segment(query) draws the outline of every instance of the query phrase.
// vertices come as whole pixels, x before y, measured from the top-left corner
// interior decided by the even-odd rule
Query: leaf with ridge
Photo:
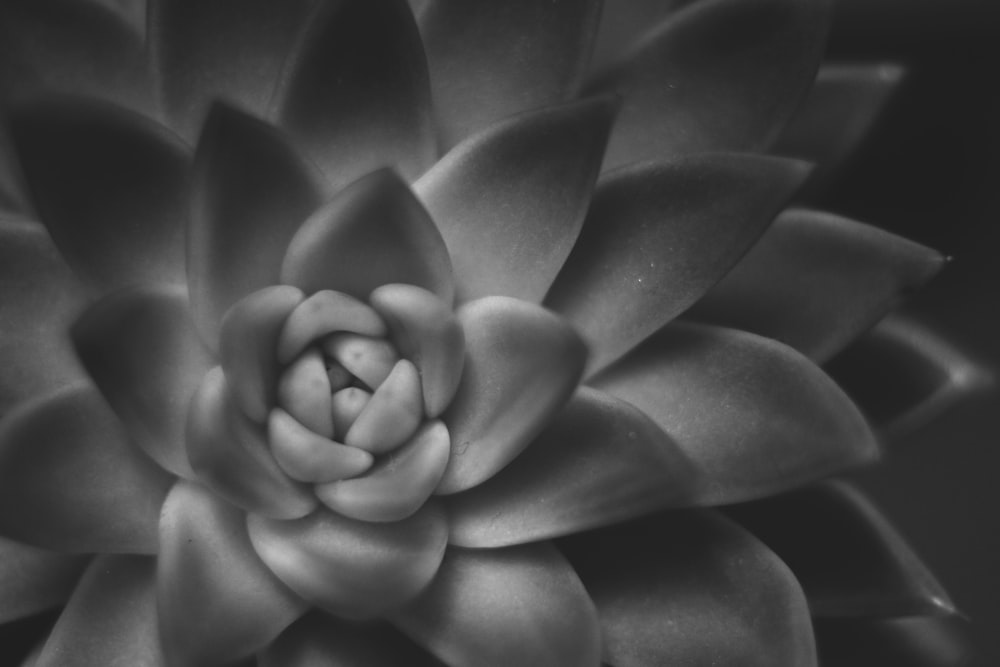
[[[63,604],[70,596],[88,562],[88,556],[49,551],[0,537],[0,623],[7,623]]]

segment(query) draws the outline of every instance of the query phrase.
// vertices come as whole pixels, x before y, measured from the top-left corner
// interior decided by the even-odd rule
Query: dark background
[[[824,208],[887,228],[952,256],[954,260],[933,283],[905,307],[927,320],[969,355],[984,364],[1000,382],[1000,183],[1000,3],[995,0],[840,0],[830,46],[830,58],[859,61],[882,60],[906,64],[909,74],[863,149],[852,160],[838,185],[823,199]],[[995,388],[979,394],[891,448],[883,465],[861,476],[861,482],[934,571],[971,622],[972,633],[980,650],[1000,664],[1000,403],[1000,393]]]

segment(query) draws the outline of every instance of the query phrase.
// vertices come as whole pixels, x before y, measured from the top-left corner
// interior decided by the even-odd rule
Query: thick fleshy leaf
[[[884,316],[907,293],[920,287],[941,269],[945,259],[933,250],[876,228],[830,214],[805,210],[789,210],[780,215],[741,262],[684,315],[691,319],[750,331],[786,343],[818,362],[825,361]]]
[[[457,146],[415,184],[415,189],[440,230],[453,261],[459,297],[465,301],[488,295],[503,295],[539,302],[568,255],[583,222],[617,105],[616,99],[606,97],[528,113],[496,125]]]
[[[860,412],[835,383],[807,359],[781,343],[739,331],[692,324],[672,324],[661,331],[594,379],[593,385],[638,407],[655,421],[674,440],[695,467],[697,478],[693,498],[700,504],[716,505],[764,497],[872,460],[879,454],[875,439]]]
[[[365,337],[380,337],[386,334],[386,325],[374,310],[366,304],[348,295],[331,290],[322,290],[312,294],[295,308],[288,317],[279,337],[277,351],[278,361],[283,364],[289,363],[308,346],[331,333],[346,332]]]
[[[162,502],[172,479],[126,439],[119,422],[95,389],[83,386],[76,386],[20,405],[0,422],[0,533],[23,542],[55,550],[75,553],[100,552],[155,553],[157,546],[155,526]]]
[[[976,650],[966,621],[958,618],[911,617],[894,619],[818,619],[815,628],[818,647],[823,667],[883,667],[890,665],[913,667],[986,667],[993,662]]]
[[[274,409],[268,421],[268,435],[271,451],[281,468],[292,478],[303,482],[324,483],[354,477],[367,471],[373,465],[373,458],[371,454],[363,450],[338,443],[322,436],[305,427],[282,409]]]
[[[994,379],[985,365],[967,357],[923,323],[910,317],[892,315],[826,365],[828,371],[888,438],[897,438],[917,429],[945,412],[965,398],[992,386]]]
[[[292,239],[281,269],[281,282],[300,287],[308,294],[325,289],[337,290],[363,300],[377,287],[390,283],[406,283],[426,288],[450,305],[454,292],[451,264],[444,241],[427,212],[404,182],[391,170],[379,170],[353,183],[306,221]]]
[[[757,156],[718,154],[693,156],[616,172],[600,184],[578,241],[546,299],[546,305],[565,316],[582,333],[591,350],[590,367],[596,369],[613,360],[681,312],[719,280],[764,230],[808,173],[804,163]]]
[[[34,667],[63,667],[69,663],[77,667],[104,667],[122,665],[133,667],[166,667],[157,626],[155,559],[141,556],[106,556],[98,556],[90,566],[52,631]]]
[[[74,354],[66,332],[84,306],[85,298],[82,288],[62,259],[42,226],[26,222],[2,222],[0,226],[0,323],[0,357],[4,369],[0,377],[0,416],[21,400],[53,390],[84,377],[81,367]]]
[[[605,70],[609,65],[618,60],[640,40],[643,35],[654,30],[676,11],[697,0],[604,0],[600,19],[600,23],[589,68],[592,73]]]
[[[596,0],[561,2],[467,0],[457,3],[444,0],[430,0],[421,11],[419,21],[430,67],[436,114],[442,141],[449,147],[500,119],[519,112],[566,101],[576,93],[589,58],[602,3]]]
[[[814,616],[875,616],[946,615],[956,611],[946,593],[927,568],[882,515],[860,492],[844,484],[826,483],[773,498],[729,508],[728,513],[769,546],[792,570],[804,589]]]
[[[570,396],[581,376],[586,356],[586,348],[571,327],[554,314],[536,305],[506,297],[488,297],[467,303],[456,313],[466,339],[466,360],[456,397],[442,418],[451,433],[452,456],[438,489],[438,493],[454,493],[474,486],[493,476],[527,447]]]
[[[277,283],[283,255],[293,234],[321,202],[315,174],[295,153],[275,129],[224,104],[216,104],[209,115],[196,152],[192,191],[193,204],[187,232],[187,278],[196,321],[208,341],[214,343],[222,316],[231,305],[252,292]],[[200,6],[213,3],[188,3]]]
[[[179,666],[223,664],[247,656],[266,646],[286,627],[306,611],[306,604],[279,581],[257,556],[250,542],[243,512],[219,499],[203,487],[182,481],[172,489],[165,502],[160,523],[160,550],[157,560],[157,598],[163,646],[171,664]]]
[[[197,477],[214,491],[230,502],[248,511],[283,519],[297,518],[308,514],[318,504],[309,487],[293,480],[284,472],[271,453],[264,426],[250,421],[235,404],[229,389],[230,383],[217,367],[208,373],[192,400],[186,440],[189,461]]]
[[[276,521],[252,514],[248,517],[249,534],[255,550],[268,567],[290,588],[311,604],[344,618],[368,618],[383,614],[407,602],[425,588],[437,572],[447,544],[447,526],[444,510],[434,503],[427,503],[415,514],[402,521],[390,523],[375,523],[353,520],[322,509],[296,521]]]
[[[659,509],[685,504],[694,476],[691,464],[677,446],[655,423],[631,405],[590,388],[581,388],[528,449],[496,476],[477,487],[448,498],[450,543],[468,547],[494,547],[540,540],[615,523]]]
[[[680,12],[637,45],[626,58],[595,78],[584,92],[619,92],[624,98],[622,110],[608,147],[605,168],[681,154],[711,151],[738,151],[757,152],[769,147],[795,110],[814,78],[823,50],[832,1],[828,0],[704,0]]]
[[[831,64],[821,67],[812,89],[771,149],[775,154],[792,156],[808,160],[819,165],[810,178],[809,191],[813,190],[828,181],[853,153],[879,119],[882,112],[903,79],[904,69],[897,65],[881,63],[860,65]]]
[[[12,135],[35,206],[59,250],[78,274],[101,290],[143,283],[182,283],[184,279],[183,232],[187,211],[189,157],[175,136],[137,113],[91,100],[51,97],[18,107],[11,118]]]
[[[650,665],[719,665],[808,667],[816,664],[815,645],[806,601],[792,573],[776,555],[745,531],[719,515],[705,511],[663,513],[634,522],[569,538],[560,544],[581,577],[598,610],[604,639],[604,661],[617,667],[646,667]]]
[[[431,115],[430,87],[425,57],[416,23],[405,0],[343,0],[320,3],[302,43],[287,61],[282,89],[275,100],[279,122],[324,171],[329,185],[336,189],[374,170],[392,166],[410,182],[420,175],[436,156]]]
[[[69,597],[88,561],[86,556],[65,554],[41,549],[0,537],[0,624],[29,616],[64,603]]]
[[[397,667],[401,665],[408,667],[439,667],[441,664],[386,623],[352,623],[319,613],[313,613],[296,622],[273,643],[259,658],[259,667]]]
[[[189,315],[187,298],[181,289],[158,287],[116,292],[89,309],[73,326],[72,337],[81,361],[109,404],[124,424],[131,439],[164,468],[178,475],[189,477],[193,475],[187,460],[184,438],[189,403],[200,381],[211,366],[211,360],[196,333]]]
[[[378,454],[393,452],[415,433],[421,422],[424,414],[419,374],[412,362],[402,359],[397,362],[384,382],[380,384],[346,433],[344,440],[345,444]]]
[[[390,620],[405,633],[450,665],[475,665],[479,667],[505,667],[512,665],[539,667],[597,667],[600,662],[600,631],[594,607],[576,574],[559,552],[547,542],[495,550],[449,549],[437,576],[427,591],[405,608],[391,616]]]
[[[317,0],[285,0],[276,3],[269,0],[149,0],[149,39],[159,76],[161,103],[174,126],[188,138],[194,138],[214,98],[223,98],[257,116],[266,112],[277,84],[286,55],[298,41],[300,33],[310,17]]]

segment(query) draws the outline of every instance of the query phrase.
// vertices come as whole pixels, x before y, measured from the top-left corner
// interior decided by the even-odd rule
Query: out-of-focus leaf
[[[157,560],[157,596],[164,650],[174,665],[213,665],[227,663],[262,649],[306,610],[306,604],[279,581],[257,556],[249,540],[244,513],[197,485],[182,481],[175,485],[165,501],[160,524],[160,550]]]
[[[438,489],[438,493],[452,493],[470,488],[493,476],[527,447],[570,396],[580,378],[586,356],[586,349],[576,333],[562,320],[539,306],[507,297],[486,297],[466,304],[456,313],[466,340],[466,360],[456,397],[442,417],[450,432],[452,455]]]
[[[189,314],[187,298],[180,289],[159,287],[116,292],[89,309],[73,326],[72,336],[80,359],[109,404],[124,424],[131,439],[159,464],[175,474],[191,478],[193,474],[187,459],[184,442],[187,414],[191,398],[201,379],[211,366],[210,359],[195,331]]]
[[[0,624],[29,616],[64,603],[70,595],[88,561],[86,556],[48,551],[0,537]]]
[[[564,101],[576,93],[589,58],[602,3],[596,0],[561,2],[466,0],[457,3],[444,0],[429,0],[421,10],[419,21],[429,63],[436,115],[440,125],[439,132],[445,145],[450,146],[506,116]]]
[[[391,615],[390,620],[405,633],[448,664],[484,667],[507,667],[513,665],[557,667],[596,667],[600,662],[600,630],[594,607],[576,574],[559,552],[547,542],[504,549],[484,550],[449,549],[441,568],[428,590],[404,609]]]
[[[535,441],[506,468],[483,484],[448,498],[450,542],[466,547],[494,547],[540,540],[610,524],[669,506],[684,504],[695,477],[691,464],[677,446],[653,421],[629,404],[592,389],[582,387]]]
[[[946,615],[956,611],[944,589],[882,514],[860,492],[844,484],[826,483],[780,496],[730,508],[726,512],[776,552],[795,574],[804,589],[814,616],[877,616]]]
[[[0,221],[0,350],[0,360],[4,369],[0,376],[0,416],[21,400],[47,392],[81,379],[84,375],[66,333],[86,302],[82,287],[63,261],[44,228],[32,222]]]
[[[666,19],[681,8],[698,0],[604,0],[597,35],[589,69],[593,72],[600,72],[622,57],[646,34],[656,29]]]
[[[74,553],[155,553],[157,549],[156,523],[162,501],[173,479],[126,439],[119,422],[95,389],[84,386],[76,386],[23,404],[0,421],[0,532],[11,538],[45,548]]]
[[[392,170],[380,170],[363,177],[340,192],[336,197],[307,220],[292,238],[281,268],[281,282],[298,286],[308,294],[324,289],[338,290],[364,301],[376,287],[390,283],[406,283],[425,288],[450,304],[454,294],[452,267],[444,241],[427,212],[406,184]]]
[[[757,156],[719,154],[689,157],[615,172],[600,184],[577,243],[546,298],[546,305],[566,317],[581,332],[591,349],[590,368],[597,369],[616,358],[688,307],[724,275],[765,229],[805,177],[808,168],[802,163]]]
[[[604,660],[616,667],[645,667],[649,665],[720,665],[805,667],[816,664],[814,639],[806,600],[794,576],[777,556],[752,536],[728,520],[708,511],[682,511],[662,514],[565,539],[560,544],[583,581],[599,612],[604,642]]]
[[[748,254],[714,287],[685,314],[686,318],[745,330],[784,342],[820,363],[828,359],[889,312],[905,294],[921,286],[943,267],[944,258],[937,252],[887,232],[831,214],[795,209],[782,213]]]
[[[775,140],[813,81],[823,51],[832,0],[704,0],[680,12],[637,45],[626,58],[595,78],[585,89],[586,93],[619,91],[624,97],[623,108],[608,148],[604,168],[681,154],[709,151],[763,151]]]
[[[177,138],[152,121],[128,110],[81,98],[46,97],[16,108],[11,119],[12,136],[34,204],[60,252],[81,277],[102,291],[142,283],[182,283],[184,279],[183,234],[188,204],[189,157]]]
[[[748,333],[709,326],[677,323],[666,327],[591,381],[594,386],[638,407],[653,419],[677,444],[695,467],[697,477],[693,497],[696,503],[710,505],[736,502],[767,496],[875,459],[878,453],[874,437],[860,412],[836,384],[809,360],[783,344]]]
[[[192,306],[199,329],[210,344],[214,344],[222,317],[228,308],[252,291],[277,284],[283,255],[294,233],[321,202],[317,174],[295,154],[282,135],[269,126],[224,104],[216,104],[212,109],[200,138],[195,158],[192,209],[187,232],[187,275]]]
[[[276,97],[276,112],[280,123],[323,170],[330,185],[338,188],[378,168],[394,167],[410,182],[420,175],[436,156],[427,65],[416,23],[405,0],[342,0],[320,3],[302,43],[288,58],[281,88]]]
[[[887,666],[924,667],[987,667],[994,664],[975,650],[966,622],[958,618],[911,617],[894,619],[817,619],[815,626],[818,647],[823,667],[883,667]]]
[[[886,437],[895,439],[915,430],[944,413],[966,397],[990,387],[994,380],[989,371],[981,364],[967,357],[933,330],[914,318],[893,314],[826,365],[827,370],[857,403]]]
[[[459,296],[463,301],[488,295],[504,295],[539,302],[567,257],[583,223],[617,105],[613,98],[605,97],[524,114],[483,131],[456,147],[416,183],[415,189],[440,230],[453,260]]]
[[[76,667],[105,667],[121,665],[132,667],[164,667],[168,664],[164,658],[157,625],[155,573],[155,559],[141,556],[106,556],[98,556],[91,564],[51,633],[33,667],[64,667],[69,663]]]
[[[286,56],[296,43],[318,0],[210,0],[148,0],[149,41],[159,80],[161,103],[172,124],[189,140],[195,137],[213,100],[221,98],[259,117],[267,112]]]

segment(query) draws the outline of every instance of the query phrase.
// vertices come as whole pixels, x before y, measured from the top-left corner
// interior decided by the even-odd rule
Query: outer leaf
[[[260,657],[259,667],[395,667],[399,665],[410,667],[433,667],[442,665],[391,627],[382,623],[355,624],[319,613],[312,613],[293,625],[275,641]]]
[[[881,513],[858,491],[843,484],[826,483],[775,498],[730,508],[730,514],[774,550],[791,569],[805,590],[813,616],[901,616],[923,614],[941,615],[954,613],[955,609],[943,588]]]
[[[157,561],[157,595],[164,649],[171,665],[185,666],[222,664],[249,655],[264,647],[306,610],[306,604],[279,581],[256,555],[248,537],[244,514],[199,486],[182,481],[175,485],[165,503],[160,524],[161,549]]]
[[[601,1],[579,0],[571,2],[536,2],[532,0],[516,0],[500,3],[487,0],[468,0],[459,3],[432,0],[426,3],[420,15],[420,28],[427,50],[440,133],[447,147],[506,116],[564,101],[576,93],[588,61],[600,13]]]
[[[506,297],[488,297],[463,305],[457,315],[465,335],[466,359],[456,397],[442,417],[451,435],[452,454],[437,493],[454,493],[479,484],[495,474],[526,448],[570,396],[580,378],[587,351],[575,332],[560,318],[538,306]]]
[[[693,494],[698,503],[713,505],[740,501],[766,496],[868,461],[878,456],[875,440],[862,415],[831,379],[800,354],[780,343],[734,330],[678,323],[666,328],[593,380],[593,385],[640,408],[671,436],[697,469],[699,487]]]
[[[87,557],[79,555],[68,555],[40,549],[0,537],[0,623],[7,623],[62,604],[67,600],[87,563]]]
[[[600,184],[578,241],[546,299],[546,305],[569,319],[585,338],[591,350],[590,367],[598,370],[680,313],[718,281],[765,229],[807,174],[803,163],[754,156],[705,154],[616,172]]]
[[[450,543],[470,547],[493,547],[535,541],[611,524],[661,508],[686,502],[694,477],[692,466],[678,447],[654,422],[629,404],[592,389],[582,387],[529,448],[500,473],[484,483],[448,499]]]
[[[572,568],[549,543],[540,543],[499,550],[476,550],[450,549],[437,576],[428,590],[406,608],[390,617],[393,623],[448,664],[499,667],[514,665],[529,667],[596,667],[600,662],[600,641],[598,620],[592,603]]]
[[[131,667],[165,667],[156,622],[155,559],[133,556],[100,556],[91,564],[47,641],[33,667],[64,667],[69,660],[75,667],[105,667],[123,665]]]
[[[368,175],[353,183],[306,221],[292,239],[281,269],[282,283],[299,286],[308,294],[324,289],[335,289],[365,301],[374,288],[389,283],[405,283],[423,287],[435,293],[447,303],[451,303],[454,292],[451,265],[444,242],[426,211],[404,182],[390,170],[381,170]]]
[[[817,643],[824,667],[882,667],[886,665],[905,665],[909,667],[945,667],[987,665],[991,663],[975,649],[966,622],[956,618],[945,619],[939,618],[913,617],[896,619],[820,619],[816,624]]]
[[[66,552],[124,552],[155,553],[157,546],[155,523],[171,478],[124,438],[116,418],[94,389],[78,386],[21,405],[0,423],[0,529],[4,534],[27,543]]]
[[[187,232],[187,275],[196,322],[208,341],[215,342],[222,316],[230,306],[255,290],[277,284],[282,258],[294,233],[321,202],[317,176],[295,153],[280,134],[271,127],[228,106],[217,103],[212,109],[200,139],[195,159],[192,211]]]
[[[616,667],[645,667],[649,665],[727,665],[804,667],[816,664],[815,647],[806,601],[794,577],[782,561],[748,533],[718,515],[706,512],[668,513],[575,537],[561,543],[598,608],[604,639],[604,660]]]
[[[524,114],[471,137],[449,153],[414,186],[442,234],[453,259],[460,298],[466,300],[488,295],[504,295],[540,302],[572,247],[584,218],[617,105],[616,101],[607,97]],[[551,6],[576,5],[570,2]]]
[[[831,4],[830,0],[762,0],[750,3],[739,0],[704,0],[683,11],[640,43],[627,59],[599,76],[585,89],[587,93],[616,91],[624,95],[623,109],[609,146],[604,168],[679,154],[719,150],[758,152],[770,145],[793,113],[813,80],[823,51]]]
[[[5,413],[20,400],[53,390],[84,377],[66,336],[66,331],[86,302],[82,289],[60,256],[43,227],[28,222],[2,222],[0,226],[0,355],[4,370],[0,377],[0,414]]]
[[[967,357],[922,323],[909,317],[891,316],[883,321],[867,335],[828,364],[829,371],[887,437],[896,438],[929,422],[968,396],[992,386],[993,378],[983,365]]]
[[[311,19],[309,32],[286,66],[284,86],[278,97],[280,122],[323,169],[331,186],[340,187],[378,168],[394,167],[408,180],[416,179],[435,157],[428,74],[417,26],[405,0],[339,0],[320,4],[320,12]]]
[[[904,294],[921,286],[943,267],[944,257],[930,249],[878,229],[826,213],[793,209],[782,214],[737,266],[684,315],[694,320],[746,330],[787,343],[818,362],[825,361],[890,311]]]
[[[597,35],[589,70],[593,72],[606,70],[609,65],[618,60],[646,34],[655,30],[674,13],[685,6],[699,0],[604,0]]]
[[[183,225],[187,211],[189,159],[178,140],[152,121],[120,108],[81,99],[48,98],[17,109],[12,118],[12,134],[35,206],[63,256],[80,275],[101,290],[143,283],[179,283],[184,280],[182,243]]]
[[[180,132],[189,139],[195,137],[212,101],[220,97],[256,115],[264,114],[270,102],[287,53],[293,48],[317,1],[313,0],[285,0],[277,3],[266,0],[149,0],[149,32],[153,55],[160,78],[160,92],[164,109]]]
[[[184,435],[189,404],[200,381],[212,364],[193,327],[188,310],[188,302],[182,291],[171,288],[148,288],[114,293],[88,310],[74,325],[72,335],[79,357],[109,404],[125,425],[130,437],[154,460],[169,471],[189,478],[193,476],[185,451]]]

